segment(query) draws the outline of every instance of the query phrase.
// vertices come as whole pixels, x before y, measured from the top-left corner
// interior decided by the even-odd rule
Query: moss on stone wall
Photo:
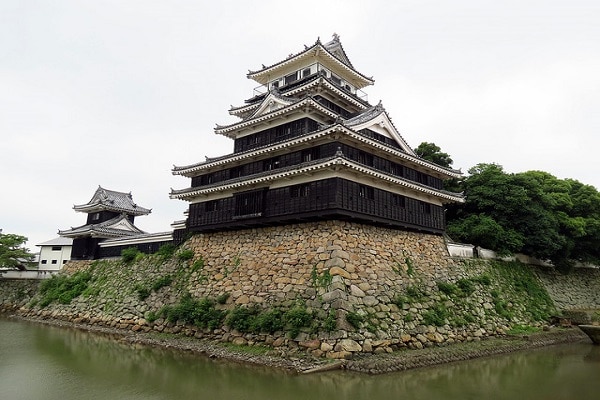
[[[89,274],[86,288],[67,305],[56,301],[46,304],[41,303],[42,293],[31,296],[22,312],[32,316],[63,319],[124,329],[177,333],[237,343],[261,343],[276,347],[305,348],[317,356],[344,357],[353,352],[384,352],[406,347],[415,348],[478,339],[485,336],[502,335],[515,325],[540,325],[554,311],[552,302],[535,274],[526,266],[516,263],[454,260],[448,256],[443,239],[439,236],[401,231],[346,222],[329,221],[240,231],[196,235],[177,249],[154,255],[141,255],[127,262],[121,259],[68,263],[66,273],[73,274],[77,271]]]

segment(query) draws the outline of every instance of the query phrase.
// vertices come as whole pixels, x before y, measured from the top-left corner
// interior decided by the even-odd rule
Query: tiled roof
[[[253,71],[249,71],[247,75],[248,78],[254,78],[264,72],[279,66],[282,66],[287,64],[318,48],[322,49],[328,56],[342,64],[346,70],[348,70],[357,75],[366,82],[364,85],[373,84],[374,81],[372,77],[367,77],[359,72],[353,67],[345,53],[337,35],[335,35],[333,40],[324,45],[318,38],[313,46],[305,46],[305,49],[295,54],[291,54],[285,59],[269,66],[264,66],[259,70]]]
[[[77,211],[89,213],[98,211],[107,210],[126,213],[130,215],[146,215],[152,212],[151,210],[139,206],[133,202],[131,193],[119,192],[105,189],[99,186],[92,198],[88,203],[81,205],[75,205],[73,208]]]
[[[58,232],[60,236],[71,237],[80,237],[84,236],[101,237],[117,237],[134,236],[146,233],[138,228],[129,221],[126,214],[122,214],[116,217],[98,224],[89,224]]]
[[[227,190],[237,190],[245,186],[262,184],[280,179],[289,179],[293,176],[298,175],[303,175],[307,173],[314,173],[319,170],[329,169],[335,166],[341,167],[375,178],[448,201],[459,202],[464,202],[464,196],[459,193],[453,193],[442,190],[438,190],[428,186],[380,171],[370,167],[362,165],[349,159],[339,152],[338,154],[325,159],[315,160],[297,165],[286,167],[220,182],[198,188],[188,188],[180,190],[172,190],[170,197],[174,199],[183,199],[194,196]]]
[[[172,170],[173,175],[185,175],[194,172],[200,171],[204,169],[218,166],[221,168],[228,163],[233,162],[241,162],[246,159],[250,159],[295,145],[308,142],[321,137],[326,136],[336,131],[349,136],[379,150],[423,167],[434,170],[444,175],[455,178],[460,178],[462,175],[461,171],[443,167],[414,155],[409,154],[394,148],[384,143],[374,140],[341,124],[333,124],[316,131],[308,132],[302,135],[280,142],[263,146],[245,151],[207,159],[206,161],[185,166],[174,166]]]
[[[70,238],[60,237],[58,237],[42,243],[36,245],[38,246],[68,246],[72,245],[73,240]]]

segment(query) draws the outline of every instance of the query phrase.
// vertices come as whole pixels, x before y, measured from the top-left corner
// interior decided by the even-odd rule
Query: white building
[[[40,252],[38,266],[40,270],[60,270],[65,263],[71,259],[71,255],[73,239],[64,237],[59,237],[36,245],[40,247]]]

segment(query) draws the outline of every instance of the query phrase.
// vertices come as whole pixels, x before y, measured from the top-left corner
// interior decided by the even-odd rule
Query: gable
[[[411,155],[416,156],[415,152],[413,150],[398,132],[385,111],[383,111],[372,118],[365,121],[350,125],[352,130],[359,131],[364,129],[368,129],[389,138],[393,140],[407,153]]]
[[[291,101],[280,96],[277,96],[270,92],[261,103],[257,109],[253,113],[246,118],[249,119],[255,118],[269,113],[292,104],[295,101]]]

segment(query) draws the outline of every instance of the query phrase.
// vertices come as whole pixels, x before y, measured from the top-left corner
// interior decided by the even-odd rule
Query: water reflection
[[[0,319],[0,337],[9,339],[0,345],[0,398],[7,399],[215,399],[373,399],[408,398],[412,400],[427,399],[570,399],[581,396],[586,399],[600,398],[600,347],[587,344],[576,344],[551,347],[539,350],[392,374],[373,376],[336,371],[320,374],[301,376],[283,373],[266,368],[234,364],[163,350],[135,347],[92,334]]]

